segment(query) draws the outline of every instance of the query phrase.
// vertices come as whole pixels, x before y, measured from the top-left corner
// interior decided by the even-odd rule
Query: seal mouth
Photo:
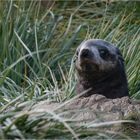
[[[86,58],[85,59],[81,61],[80,66],[83,71],[93,71],[91,72],[95,71],[99,71],[99,66],[95,60],[91,60]]]

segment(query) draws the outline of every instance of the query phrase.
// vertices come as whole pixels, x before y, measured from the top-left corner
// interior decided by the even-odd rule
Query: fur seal
[[[84,41],[79,45],[76,51],[75,65],[77,73],[78,80],[76,88],[78,94],[80,94],[87,90],[82,96],[87,97],[93,94],[99,94],[103,95],[108,98],[112,99],[116,98],[120,98],[125,96],[129,96],[128,91],[128,86],[127,81],[124,64],[124,60],[121,53],[119,49],[112,44],[106,41],[99,39],[89,39],[91,40]]]

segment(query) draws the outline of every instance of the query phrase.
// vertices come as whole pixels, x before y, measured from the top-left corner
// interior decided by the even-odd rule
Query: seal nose
[[[90,56],[90,50],[88,49],[83,49],[81,52],[81,57],[84,58],[89,58]]]

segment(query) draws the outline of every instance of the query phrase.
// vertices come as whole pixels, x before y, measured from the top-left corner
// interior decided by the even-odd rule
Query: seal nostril
[[[88,58],[90,54],[90,50],[88,49],[83,49],[81,53],[81,57]]]

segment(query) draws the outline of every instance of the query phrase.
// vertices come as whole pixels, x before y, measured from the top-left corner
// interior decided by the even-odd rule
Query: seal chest
[[[78,94],[83,94],[81,93],[85,92],[82,96],[86,97],[91,95],[94,94],[99,94],[103,95],[108,98],[114,99],[115,98],[120,98],[126,96],[128,96],[128,87],[127,80],[125,72],[124,63],[124,61],[119,49],[112,44],[106,41],[99,39],[92,39],[85,41],[80,44],[76,51],[76,56],[75,65],[77,72],[78,80],[77,85],[77,89],[76,89]]]

